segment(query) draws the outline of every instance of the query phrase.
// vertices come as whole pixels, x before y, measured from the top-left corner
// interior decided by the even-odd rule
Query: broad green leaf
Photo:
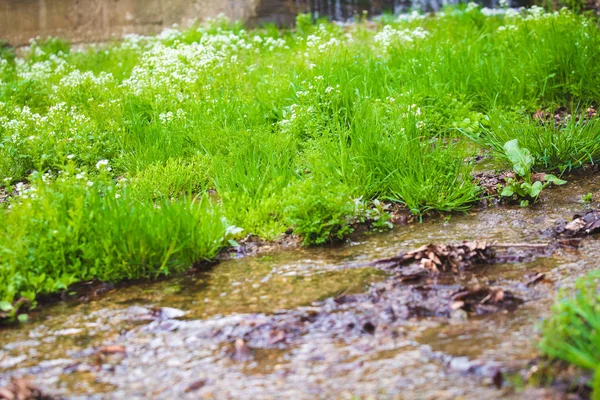
[[[513,195],[514,193],[514,192],[511,186],[505,186],[502,191],[501,194],[501,196],[509,197]]]
[[[526,176],[529,172],[534,163],[534,159],[529,150],[525,148],[522,148],[519,146],[518,139],[514,139],[509,141],[504,144],[504,149],[506,154],[509,159],[513,164],[513,168],[516,173],[521,176]]]
[[[543,190],[543,186],[542,182],[538,181],[537,181],[531,185],[530,194],[530,196],[534,198],[538,197],[542,190]]]
[[[548,182],[557,185],[563,185],[567,183],[567,181],[559,178],[554,175],[550,174],[546,174],[544,179]]]
[[[28,322],[29,320],[28,314],[19,314],[17,318],[19,322],[24,323]]]
[[[0,310],[6,312],[11,311],[13,308],[12,304],[6,301],[0,301]]]

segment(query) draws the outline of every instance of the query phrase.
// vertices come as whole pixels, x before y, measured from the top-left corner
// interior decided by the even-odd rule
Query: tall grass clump
[[[592,382],[594,399],[600,398],[600,275],[599,271],[594,271],[577,281],[573,293],[562,293],[554,306],[552,316],[544,322],[540,347],[543,353],[553,359],[558,359],[595,373]]]
[[[212,259],[223,245],[228,227],[217,210],[209,204],[205,198],[185,198],[175,201],[142,202],[129,198],[127,191],[120,191],[109,181],[100,179],[90,180],[86,173],[67,169],[57,178],[36,174],[28,187],[18,186],[14,189],[17,193],[3,213],[0,231],[0,300],[10,302],[15,298],[22,297],[34,301],[38,293],[50,293],[66,288],[74,282],[95,279],[107,281],[153,277],[187,269],[196,262]]]
[[[600,159],[600,119],[589,120],[574,117],[567,120],[563,125],[549,121],[544,122],[534,119],[530,116],[515,112],[500,112],[493,110],[489,115],[488,127],[481,130],[481,135],[474,138],[480,144],[493,150],[497,157],[503,159],[505,153],[503,147],[505,143],[513,139],[518,139],[520,144],[531,151],[535,159],[535,168],[546,171],[559,169],[564,170],[580,167],[586,164],[596,164]]]

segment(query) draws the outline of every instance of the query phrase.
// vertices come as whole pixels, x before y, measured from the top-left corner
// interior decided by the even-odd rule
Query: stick
[[[504,243],[500,244],[490,244],[489,247],[508,248],[544,248],[548,247],[551,243],[534,243],[530,244],[526,243]]]

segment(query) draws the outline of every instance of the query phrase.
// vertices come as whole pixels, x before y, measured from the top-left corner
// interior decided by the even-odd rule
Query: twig
[[[500,244],[490,244],[489,247],[506,248],[545,248],[551,245],[549,244],[551,243],[530,243],[532,244],[526,243],[502,243]]]

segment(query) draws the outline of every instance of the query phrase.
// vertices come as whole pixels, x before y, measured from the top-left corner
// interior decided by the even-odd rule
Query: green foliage
[[[593,199],[593,195],[592,193],[588,193],[584,195],[582,195],[581,200],[582,203],[591,203]]]
[[[543,124],[533,119],[530,115],[525,116],[521,113],[494,110],[489,115],[490,121],[488,127],[483,127],[481,136],[474,138],[476,142],[491,149],[497,157],[508,159],[504,149],[504,143],[516,138],[523,147],[529,149],[534,159],[534,163],[530,166],[537,169],[550,170],[558,169],[563,170],[580,167],[585,164],[593,164],[600,160],[600,120],[590,120],[571,118],[564,124],[556,125],[551,122]],[[585,113],[585,108],[573,110],[573,114]]]
[[[142,200],[151,199],[164,199],[179,198],[183,196],[193,196],[204,192],[209,184],[209,161],[204,156],[197,156],[187,159],[168,159],[166,162],[153,164],[142,170],[137,173],[132,174],[132,178],[123,182],[127,187],[129,195]]]
[[[34,176],[30,187],[10,201],[10,209],[4,213],[0,230],[0,300],[8,304],[18,295],[34,301],[37,293],[48,293],[65,289],[74,282],[93,279],[108,281],[153,277],[187,269],[195,262],[212,258],[223,245],[227,227],[218,211],[205,199],[184,198],[176,201],[139,202],[129,198],[126,191],[119,193],[106,177],[88,181],[87,174],[67,168],[59,178],[51,180],[48,176]]]
[[[300,184],[291,187],[287,190],[284,202],[286,222],[293,227],[295,233],[304,237],[304,244],[308,245],[328,243],[339,240],[353,232],[352,225],[360,214],[361,209],[359,201],[354,201],[350,195],[350,191],[345,186],[328,184],[321,185],[309,179],[304,181]]]
[[[592,271],[585,277],[577,280],[573,293],[563,291],[554,306],[552,316],[544,321],[542,328],[542,339],[540,343],[540,349],[546,355],[554,359],[559,359],[588,370],[595,371],[593,383],[593,399],[600,397],[600,386],[598,380],[598,372],[600,365],[600,271]]]
[[[530,200],[537,201],[542,190],[552,183],[556,185],[562,185],[568,183],[551,174],[545,174],[544,178],[544,182],[540,181],[533,182],[532,178],[531,169],[535,161],[529,149],[519,147],[518,139],[514,139],[505,143],[504,147],[506,156],[513,164],[513,170],[524,182],[519,182],[511,178],[501,192],[501,196],[521,198],[521,206],[528,206]]]
[[[296,18],[296,30],[299,35],[305,37],[312,32],[313,26],[312,17],[310,13],[303,14],[299,14]]]

